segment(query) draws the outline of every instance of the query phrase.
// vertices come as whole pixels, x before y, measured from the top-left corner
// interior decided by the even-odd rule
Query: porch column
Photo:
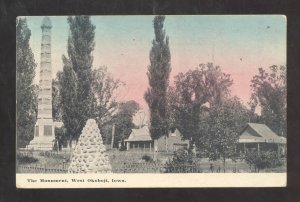
[[[152,145],[150,141],[150,152],[152,151],[152,147],[151,149]]]
[[[246,153],[246,147],[244,142],[243,146],[244,144],[244,153]]]
[[[259,155],[260,153],[260,146],[258,142],[257,144],[257,149]]]
[[[127,150],[131,149],[130,148],[130,142],[126,142]]]

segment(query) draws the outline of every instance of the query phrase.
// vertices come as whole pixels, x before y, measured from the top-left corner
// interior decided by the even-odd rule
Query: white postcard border
[[[210,174],[204,173],[194,174],[190,173],[180,174],[108,174],[36,174],[24,173],[22,174],[16,174],[16,188],[32,188],[36,189],[45,188],[163,188],[167,187],[174,188],[179,187],[183,188],[210,187],[285,187],[287,183],[287,173],[226,173]]]

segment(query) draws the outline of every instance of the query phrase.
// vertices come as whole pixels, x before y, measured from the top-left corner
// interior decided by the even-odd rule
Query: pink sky
[[[231,91],[233,96],[239,96],[245,105],[249,100],[251,92],[250,87],[251,78],[257,73],[259,67],[267,67],[274,64],[281,65],[286,65],[286,17],[278,15],[255,15],[250,16],[166,16],[165,25],[166,33],[170,38],[171,63],[172,69],[170,80],[172,85],[173,77],[180,72],[185,72],[196,67],[201,63],[213,62],[215,65],[219,65],[225,73],[229,73],[234,81]],[[96,26],[95,35],[96,46],[93,53],[94,59],[94,68],[105,65],[113,76],[124,81],[126,85],[118,90],[118,97],[119,101],[136,100],[148,115],[148,109],[143,97],[148,85],[148,80],[146,74],[149,63],[149,54],[154,36],[152,22],[153,16],[92,16],[92,23]],[[55,78],[56,72],[62,70],[62,54],[66,54],[67,49],[68,25],[65,16],[57,17],[51,17],[52,25],[52,77]],[[35,81],[38,81],[40,55],[41,25],[42,17],[27,17],[28,25],[32,32],[30,43],[37,64],[37,68]]]

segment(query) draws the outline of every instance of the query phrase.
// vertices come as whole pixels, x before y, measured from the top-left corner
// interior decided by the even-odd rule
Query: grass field
[[[138,172],[146,172],[144,168],[142,169],[137,169],[141,166],[147,166],[153,164],[147,164],[141,159],[145,154],[153,159],[156,159],[155,163],[160,165],[164,165],[168,160],[168,159],[172,157],[172,153],[160,152],[156,153],[154,157],[154,152],[140,150],[136,151],[119,151],[116,149],[111,150],[109,148],[107,151],[109,158],[110,163],[114,172],[120,170],[129,165],[134,165]],[[45,152],[36,151],[24,153],[23,154],[31,157],[37,159],[37,162],[29,163],[19,163],[17,160],[17,169],[19,165],[20,166],[43,167],[46,168],[58,168],[67,170],[70,163],[70,159],[71,153],[67,150],[59,152],[49,152],[45,154]],[[223,172],[223,165],[221,161],[209,161],[206,157],[201,159],[196,159],[196,164],[201,168],[202,172],[206,173],[217,172]],[[235,163],[234,161],[227,159],[225,168],[226,172],[232,173],[236,172],[243,173],[254,172],[254,169],[250,170],[249,166],[242,160],[237,160]],[[270,173],[273,172],[286,172],[286,164],[280,167],[265,169],[260,171],[261,173],[266,172]]]

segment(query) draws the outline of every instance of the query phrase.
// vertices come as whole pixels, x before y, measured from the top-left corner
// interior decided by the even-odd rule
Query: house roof
[[[286,143],[286,138],[279,136],[274,132],[267,126],[264,124],[252,123],[248,123],[247,125],[242,132],[240,137],[239,140],[240,143],[262,142],[281,143]]]
[[[128,139],[123,140],[126,142],[143,141],[152,141],[152,140],[148,126],[144,126],[144,127],[137,129],[132,129],[132,131],[129,137],[128,138]],[[171,131],[169,134],[169,138],[173,138],[181,136],[181,134],[179,130],[177,129],[172,133]],[[180,142],[184,143],[188,143],[190,141],[188,140],[181,140]]]
[[[137,129],[132,129],[132,131],[129,137],[125,141],[131,142],[136,141],[152,141],[148,127],[149,126],[144,126],[144,127]]]

